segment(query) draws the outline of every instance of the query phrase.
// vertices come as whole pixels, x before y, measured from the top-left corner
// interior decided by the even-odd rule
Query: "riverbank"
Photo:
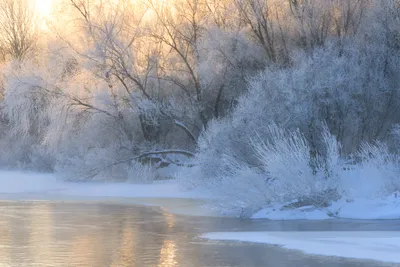
[[[324,208],[316,208],[312,206],[305,206],[295,207],[287,203],[283,205],[282,204],[278,204],[264,208],[252,215],[253,219],[289,220],[297,220],[301,219],[314,220],[320,220],[336,218],[345,219],[368,220],[382,220],[387,219],[396,220],[400,219],[400,198],[397,194],[393,194],[385,198],[367,199],[360,198],[349,200],[341,199]]]
[[[145,184],[94,182],[83,183],[75,182],[66,182],[59,179],[53,174],[23,172],[15,171],[0,171],[0,194],[3,199],[22,200],[65,200],[72,201],[76,200],[95,201],[114,201],[169,208],[172,212],[190,215],[225,216],[236,215],[220,211],[215,204],[222,201],[217,197],[204,191],[184,190],[179,186],[178,182],[173,180],[161,181]],[[394,194],[388,197],[379,199],[368,199],[340,200],[327,207],[318,209],[312,206],[305,206],[295,207],[289,203],[272,205],[247,216],[253,219],[288,220],[321,220],[337,218],[346,219],[369,219],[373,220],[390,219],[400,219],[400,194]]]
[[[44,201],[61,202],[97,202],[140,205],[161,207],[172,213],[195,216],[208,216],[217,217],[222,216],[216,211],[208,208],[207,202],[211,199],[207,194],[194,191],[183,191],[175,181],[167,180],[144,184],[101,182],[67,182],[57,178],[55,174],[12,171],[0,171],[0,199],[4,200],[19,201]]]

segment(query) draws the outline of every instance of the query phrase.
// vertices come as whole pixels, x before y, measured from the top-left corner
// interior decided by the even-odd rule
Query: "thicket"
[[[36,37],[42,33],[23,17],[30,15],[28,1],[12,1],[19,8],[1,7],[0,20],[2,66],[1,89],[0,162],[3,167],[55,171],[70,179],[91,179],[100,177],[121,180],[134,180],[136,173],[157,178],[154,169],[173,166],[186,185],[218,190],[236,206],[258,208],[273,201],[286,202],[305,200],[319,207],[341,196],[351,197],[385,195],[399,190],[398,161],[400,110],[400,6],[397,0],[242,0],[94,1],[65,0],[55,20],[49,23],[45,41],[39,42]],[[15,25],[23,25],[24,33],[9,37],[7,33]],[[25,44],[29,46],[20,53],[15,48]],[[13,12],[18,12],[19,16],[8,16]]]

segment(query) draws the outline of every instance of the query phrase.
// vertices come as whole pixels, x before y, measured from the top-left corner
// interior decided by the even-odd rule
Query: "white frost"
[[[306,253],[319,255],[363,259],[400,263],[400,232],[216,232],[203,235],[202,237],[213,240],[240,241],[278,245],[288,249],[300,250]]]
[[[333,218],[352,219],[380,220],[387,219],[400,219],[400,197],[398,192],[387,197],[371,199],[365,198],[359,198],[349,201],[342,199],[333,203],[328,207],[318,209],[310,206],[295,208],[284,208],[282,204],[278,204],[264,208],[257,212],[251,217],[255,219],[286,220],[297,220],[301,219],[314,220],[320,220]]]
[[[202,198],[202,195],[192,192],[182,192],[177,183],[170,181],[166,181],[157,183],[149,184],[112,183],[96,182],[81,183],[75,182],[65,182],[58,179],[54,174],[31,173],[27,172],[5,171],[0,171],[0,194],[44,194],[48,195],[55,194],[58,196],[95,197],[122,197],[145,198]]]
[[[349,202],[341,200],[332,204],[330,208],[332,212],[336,212],[335,216],[342,218],[351,219],[400,219],[400,198],[397,193],[384,198],[368,199],[359,198]]]
[[[299,220],[303,219],[312,220],[322,220],[332,218],[328,214],[326,210],[322,209],[316,209],[309,206],[296,209],[282,209],[282,205],[277,205],[265,208],[259,211],[252,216],[253,219],[259,219],[282,220]]]
[[[110,198],[147,198],[160,199],[157,205],[164,206],[165,202],[161,199],[196,199],[202,202],[209,201],[217,201],[211,195],[201,191],[182,191],[177,181],[173,180],[169,181],[155,182],[151,184],[114,183],[96,182],[81,183],[77,182],[66,182],[59,179],[53,174],[34,173],[11,171],[0,171],[0,193],[3,199],[14,198],[22,199],[33,197],[43,199],[74,199],[91,198],[95,199]],[[276,205],[264,208],[253,215],[252,219],[291,220],[297,220],[301,219],[314,220],[320,220],[332,218],[361,219],[400,219],[400,198],[397,193],[385,198],[372,199],[356,199],[350,202],[344,200],[340,200],[326,208],[316,209],[311,206],[302,207],[295,209],[284,209],[282,205]],[[215,215],[215,211],[211,212]]]

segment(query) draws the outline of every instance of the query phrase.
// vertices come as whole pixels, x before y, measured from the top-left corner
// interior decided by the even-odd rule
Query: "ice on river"
[[[334,256],[350,258],[374,260],[388,262],[400,263],[400,232],[376,232],[372,231],[368,232],[352,232],[348,231],[342,232],[336,232],[331,232],[217,232],[205,234],[201,237],[213,240],[236,241],[241,241],[257,243],[264,243],[274,245],[279,245],[288,249],[300,250],[306,253],[327,256]]]

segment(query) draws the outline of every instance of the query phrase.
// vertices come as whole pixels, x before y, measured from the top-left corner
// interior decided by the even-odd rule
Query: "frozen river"
[[[194,217],[175,215],[162,208],[117,204],[50,201],[0,201],[0,267],[61,266],[73,267],[77,266],[88,267],[163,266],[167,267],[180,266],[184,267],[209,266],[267,266],[273,267],[322,266],[326,267],[349,266],[397,266],[390,264],[330,257],[314,256],[270,245],[206,240],[198,237],[207,232],[232,231],[348,231],[360,230],[364,231],[385,230],[400,231],[400,223],[395,221],[355,221],[286,221],[244,220],[228,218]]]

